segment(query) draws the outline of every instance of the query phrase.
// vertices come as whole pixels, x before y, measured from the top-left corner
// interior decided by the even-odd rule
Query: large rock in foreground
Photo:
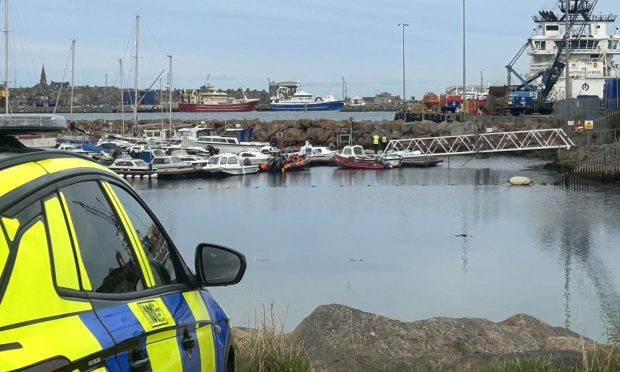
[[[302,343],[309,356],[314,370],[338,371],[343,370],[367,370],[380,371],[409,370],[420,368],[442,369],[481,366],[503,361],[513,361],[520,356],[524,359],[543,358],[565,364],[574,364],[580,359],[582,347],[592,349],[595,343],[565,328],[550,326],[531,316],[519,314],[498,323],[483,319],[471,318],[434,318],[412,322],[403,322],[340,305],[321,305],[298,325],[292,334],[292,342]]]

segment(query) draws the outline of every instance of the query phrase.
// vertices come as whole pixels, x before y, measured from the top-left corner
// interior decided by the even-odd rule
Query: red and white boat
[[[378,170],[385,169],[386,165],[379,159],[367,156],[362,146],[356,145],[347,145],[339,152],[333,155],[333,159],[337,164],[340,167],[348,169],[365,169]]]
[[[178,112],[245,112],[254,111],[259,99],[238,99],[231,97],[226,93],[216,91],[214,87],[209,83],[207,83],[206,92],[202,92],[182,93],[181,100],[178,105]]]

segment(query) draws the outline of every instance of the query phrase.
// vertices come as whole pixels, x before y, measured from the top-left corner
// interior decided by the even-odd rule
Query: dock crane
[[[587,23],[590,19],[598,0],[560,0],[559,8],[563,15],[559,19],[553,11],[540,11],[540,20],[551,22],[563,22],[567,25],[562,42],[556,43],[557,49],[555,56],[549,67],[525,79],[512,67],[530,45],[531,38],[524,44],[510,62],[505,66],[507,70],[508,101],[507,109],[514,115],[530,112],[546,113],[551,111],[552,103],[548,101],[548,96],[563,72],[567,61],[560,60],[567,49],[569,54],[576,47],[577,43],[569,43],[571,32],[577,23],[582,23],[576,34],[578,39],[583,33]],[[519,81],[520,85],[512,85],[511,80],[513,74]],[[540,77],[542,82],[536,86],[532,83]]]

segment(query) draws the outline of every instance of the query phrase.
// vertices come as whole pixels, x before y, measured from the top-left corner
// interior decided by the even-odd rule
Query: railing
[[[575,145],[562,129],[538,129],[538,130],[476,134],[453,136],[419,138],[391,140],[386,147],[385,151],[399,151],[410,152],[419,151],[421,156],[459,155],[479,153],[492,153],[537,150],[562,148],[569,149]]]

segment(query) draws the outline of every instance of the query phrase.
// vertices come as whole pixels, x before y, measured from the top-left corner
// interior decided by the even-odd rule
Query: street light
[[[462,58],[463,60],[462,64],[463,70],[462,103],[462,109],[464,112],[465,105],[466,75],[466,37],[465,33],[466,27],[465,29],[466,24],[465,11],[465,0],[462,0],[462,24],[463,28],[462,32],[463,54]]]
[[[405,114],[406,110],[406,103],[405,82],[405,32],[404,34],[405,27],[409,27],[409,24],[403,23],[402,24],[398,24],[398,26],[402,28],[402,77],[403,83],[403,111]]]

